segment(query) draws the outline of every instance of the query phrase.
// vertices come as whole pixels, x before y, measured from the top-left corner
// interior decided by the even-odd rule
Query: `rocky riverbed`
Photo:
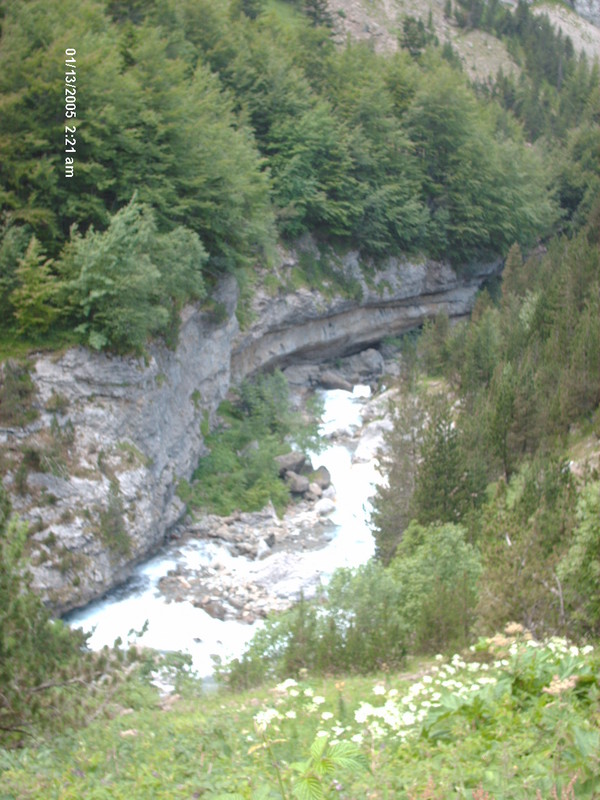
[[[330,471],[322,465],[316,472],[318,482],[307,483],[304,491],[296,493],[295,500],[280,520],[271,504],[259,512],[238,512],[226,517],[205,514],[181,527],[175,534],[180,558],[176,558],[176,565],[158,582],[158,588],[168,602],[189,602],[220,620],[238,620],[250,623],[272,611],[287,608],[302,593],[306,596],[313,595],[328,570],[328,548],[339,533],[335,517],[340,499],[336,486],[330,483]],[[330,419],[326,436],[335,448],[347,451],[349,465],[372,465],[391,422],[386,414],[390,393],[369,401],[359,395],[354,398],[358,412],[353,419]],[[296,480],[300,475],[287,469],[283,459],[282,472]],[[205,558],[194,559],[188,556],[195,549],[204,551]],[[341,397],[351,394],[343,389],[329,394]],[[296,453],[298,469],[302,468],[302,456]],[[347,482],[348,474],[337,478]],[[310,550],[316,558],[305,557]],[[311,564],[309,571],[302,565]]]
[[[309,455],[314,465],[323,467],[333,484],[300,494],[281,520],[270,506],[258,513],[239,513],[224,517],[205,515],[187,520],[175,530],[173,539],[154,558],[137,568],[128,583],[97,602],[69,615],[69,623],[92,632],[88,644],[96,650],[118,638],[130,642],[132,634],[143,647],[188,652],[199,675],[210,675],[215,659],[238,656],[268,611],[287,608],[303,594],[308,598],[327,582],[334,569],[364,564],[375,550],[368,522],[370,510],[369,499],[379,478],[375,465],[375,456],[389,422],[388,409],[389,392],[371,397],[367,385],[350,392],[340,389],[325,392],[322,433],[328,444],[319,455]],[[144,630],[142,637],[132,632]]]

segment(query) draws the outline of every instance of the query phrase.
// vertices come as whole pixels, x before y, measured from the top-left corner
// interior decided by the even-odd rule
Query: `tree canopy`
[[[72,16],[63,0],[31,0],[8,4],[2,19],[0,58],[0,277],[4,329],[31,336],[48,326],[76,329],[89,341],[88,307],[52,296],[58,312],[49,320],[33,313],[32,298],[48,290],[73,246],[72,226],[98,243],[133,197],[152,214],[157,235],[196,236],[205,256],[198,263],[205,281],[267,261],[277,237],[293,238],[307,232],[372,257],[419,252],[449,259],[459,268],[489,255],[505,255],[515,240],[526,248],[548,233],[560,217],[575,228],[583,222],[598,188],[597,121],[598,74],[544,23],[539,35],[527,10],[476,13],[464,2],[469,25],[481,25],[499,34],[503,27],[527,56],[520,85],[501,74],[491,88],[474,86],[430,35],[416,56],[409,47],[390,54],[376,54],[368,43],[334,44],[325,3],[177,1],[84,0]],[[552,119],[535,112],[541,128],[535,132],[529,119],[535,93],[552,92]],[[33,236],[44,273],[35,289],[24,265]],[[65,122],[76,141],[72,178],[65,173]],[[76,117],[65,118],[65,86],[76,90]],[[105,346],[126,347],[122,334],[104,337]],[[76,47],[75,63],[65,61],[66,48]],[[68,36],[64,28],[65,14],[71,19]]]

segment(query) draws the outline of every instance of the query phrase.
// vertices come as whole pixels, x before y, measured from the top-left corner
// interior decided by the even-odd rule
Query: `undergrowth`
[[[305,675],[243,693],[205,693],[192,680],[183,683],[175,696],[162,698],[140,680],[121,695],[122,710],[93,721],[87,728],[17,752],[0,751],[2,798],[103,798],[135,800],[205,797],[214,800],[315,800],[319,798],[425,800],[460,797],[469,800],[512,800],[599,797],[600,769],[598,658],[592,647],[579,648],[560,638],[539,641],[515,624],[499,635],[483,640],[450,657],[411,663],[411,673],[380,672],[368,677],[309,678]]]
[[[270,501],[281,515],[290,500],[288,486],[280,479],[275,457],[289,451],[293,443],[303,448],[318,449],[317,419],[320,411],[316,408],[310,409],[310,422],[290,407],[287,383],[281,371],[260,377],[253,383],[245,382],[219,408],[220,426],[204,438],[211,454],[201,459],[190,483],[183,481],[178,486],[179,496],[192,508],[201,508],[224,516],[236,510],[259,511]]]

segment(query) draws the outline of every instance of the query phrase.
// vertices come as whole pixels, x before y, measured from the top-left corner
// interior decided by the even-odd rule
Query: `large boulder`
[[[320,466],[311,476],[311,482],[314,482],[316,484],[323,490],[327,489],[331,483],[331,476],[329,470],[324,466]]]
[[[319,385],[326,390],[334,390],[339,389],[351,392],[353,388],[352,384],[348,381],[339,373],[333,370],[325,370],[319,374]]]
[[[309,481],[307,477],[296,473],[292,471],[287,471],[285,475],[285,479],[292,494],[303,494],[309,490]]]
[[[314,507],[319,516],[326,516],[332,513],[335,509],[335,502],[328,498],[322,498],[318,500]]]
[[[299,473],[304,465],[307,457],[302,453],[298,451],[289,451],[291,452],[275,457],[275,461],[278,466],[280,478],[290,471],[295,473]]]

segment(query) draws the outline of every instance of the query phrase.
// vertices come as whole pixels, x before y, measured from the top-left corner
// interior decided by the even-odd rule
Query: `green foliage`
[[[27,226],[5,225],[0,231],[0,326],[6,327],[11,317],[13,309],[10,300],[10,296],[17,286],[17,278],[16,274],[18,262],[24,257],[31,235]]]
[[[302,600],[289,611],[269,619],[264,628],[258,631],[243,655],[219,669],[220,679],[232,688],[250,687],[270,676],[281,678],[299,675],[305,671],[314,674],[349,672],[367,673],[403,665],[407,652],[435,652],[455,646],[464,646],[469,638],[477,595],[477,583],[481,570],[478,554],[465,540],[464,530],[452,525],[423,527],[413,524],[407,530],[395,557],[388,568],[375,560],[354,570],[343,569],[335,571],[323,597],[313,602]]]
[[[126,528],[122,498],[120,492],[118,482],[114,479],[110,485],[107,507],[99,511],[100,537],[114,555],[123,557],[130,554],[131,544]]]
[[[399,587],[402,599],[402,614],[411,633],[409,652],[437,652],[454,648],[465,647],[469,642],[477,596],[477,585],[482,569],[478,553],[465,539],[465,531],[456,525],[430,526],[425,528],[413,522],[405,531],[390,567],[394,580]]]
[[[316,423],[303,421],[290,409],[287,382],[280,371],[270,375],[260,376],[252,383],[247,381],[242,383],[232,400],[221,405],[220,412],[223,422],[221,427],[204,438],[211,453],[200,460],[191,485],[182,483],[179,488],[181,498],[193,507],[201,507],[222,515],[230,514],[235,510],[258,511],[271,501],[279,513],[283,513],[290,499],[288,487],[279,477],[279,470],[274,457],[290,450],[289,440],[295,441],[302,449],[318,448]],[[319,415],[315,408],[315,418]]]
[[[435,39],[434,35],[427,30],[422,20],[411,16],[404,16],[402,24],[402,33],[400,37],[400,43],[401,47],[407,50],[413,58],[417,58],[430,43]]]
[[[419,458],[412,501],[415,519],[424,524],[431,522],[455,522],[463,518],[469,510],[479,503],[486,483],[482,484],[480,472],[469,457],[464,434],[456,424],[453,411],[447,399],[435,396],[426,403],[427,418],[419,451]]]
[[[308,231],[376,257],[418,251],[452,259],[458,265],[507,251],[515,240],[528,247],[557,220],[557,208],[548,191],[554,178],[570,230],[581,226],[597,192],[597,70],[575,59],[572,45],[555,34],[545,19],[519,7],[515,15],[493,3],[461,3],[466,23],[507,35],[523,50],[527,74],[521,87],[500,75],[492,96],[476,93],[430,43],[431,34],[420,19],[406,18],[404,37],[417,62],[406,52],[380,56],[364,43],[335,48],[327,27],[330,21],[325,3],[206,2],[162,0],[147,5],[86,0],[70,31],[86,51],[85,132],[77,132],[76,166],[72,179],[61,178],[57,112],[63,105],[63,0],[10,4],[4,17],[0,74],[2,171],[0,193],[5,211],[0,238],[0,278],[6,335],[19,329],[21,335],[84,326],[88,345],[139,350],[148,335],[159,333],[175,341],[177,306],[196,296],[197,283],[186,266],[199,238],[205,251],[196,266],[210,281],[224,271],[250,269],[257,259],[268,261],[277,233],[293,238]],[[129,262],[127,286],[144,286],[129,326],[102,308],[91,311],[89,294],[101,306],[111,289],[84,276],[77,307],[71,303],[73,250],[95,260],[101,236],[109,233],[134,192],[155,221],[157,237],[168,236],[156,250],[159,262],[170,249],[171,263],[158,282],[142,246],[137,273]],[[512,112],[541,124],[551,147],[526,148]],[[169,324],[155,294],[168,294]],[[32,234],[41,248],[23,261]],[[542,99],[551,89],[549,118]],[[74,224],[82,237],[67,240]]]
[[[93,673],[93,658],[84,652],[85,636],[80,632],[73,632],[59,620],[52,620],[38,595],[31,587],[32,578],[24,555],[27,530],[16,518],[10,516],[10,506],[4,487],[0,485],[0,744],[7,746],[18,743],[28,734],[33,735],[40,729],[56,729],[70,719],[76,719],[78,715],[78,702],[73,695],[72,686],[90,679]],[[60,719],[56,713],[57,705],[61,708]]]
[[[432,245],[440,253],[450,253],[459,264],[479,253],[506,252],[517,236],[521,242],[531,244],[540,231],[547,230],[555,214],[552,202],[542,187],[547,178],[542,162],[532,153],[525,160],[518,144],[507,139],[500,141],[495,135],[495,120],[491,109],[479,106],[464,84],[462,77],[449,67],[439,66],[435,74],[435,81],[424,81],[411,107],[409,117],[409,132],[420,156],[425,177],[425,188],[432,210]],[[540,204],[542,193],[546,198]]]
[[[385,564],[389,563],[394,554],[404,532],[413,517],[412,501],[415,485],[416,470],[419,458],[421,433],[424,422],[424,410],[417,393],[407,393],[406,397],[393,409],[394,419],[392,431],[386,437],[387,448],[384,455],[379,457],[379,470],[387,479],[378,485],[372,502],[373,512],[371,519],[375,540],[377,557]]]
[[[128,714],[113,712],[71,736],[56,735],[39,746],[0,752],[3,791],[10,797],[51,797],[58,787],[65,800],[109,796],[115,800],[143,800],[157,794],[169,799],[197,794],[225,800],[290,800],[311,791],[313,796],[361,798],[376,792],[391,797],[485,797],[526,799],[536,796],[593,799],[597,793],[600,746],[597,729],[598,689],[598,656],[591,647],[579,648],[562,639],[537,640],[514,624],[503,633],[479,641],[465,652],[413,664],[409,675],[389,671],[370,678],[355,677],[291,680],[241,694],[202,691],[192,681],[183,682],[177,698],[169,699],[169,711],[141,681],[131,681],[118,696]]]
[[[446,397],[439,395],[430,396],[406,393],[395,412],[393,429],[386,437],[388,454],[380,459],[380,468],[387,478],[385,483],[377,487],[373,503],[374,512],[372,518],[378,558],[387,564],[391,558],[412,518],[425,525],[435,522],[458,522],[482,502],[486,479],[485,472],[469,450],[471,439],[468,431],[457,422],[457,414]]]
[[[568,469],[563,460],[540,457],[530,464],[523,465],[507,486],[502,480],[477,520],[477,536],[485,565],[477,611],[479,628],[486,631],[497,628],[514,619],[533,630],[552,633],[564,631],[574,625],[576,620],[565,603],[564,590],[557,572],[557,565],[574,528],[577,495]]]
[[[258,631],[243,655],[220,668],[218,678],[232,688],[249,687],[261,683],[269,676],[280,678],[297,675],[306,670],[313,674],[348,672],[368,673],[381,669],[384,664],[393,667],[401,666],[405,659],[408,628],[402,609],[402,586],[394,581],[393,574],[374,561],[355,570],[339,570],[334,573],[325,598],[316,602],[301,600],[292,609],[268,620],[264,628]]]
[[[426,327],[419,343],[420,360],[436,375],[442,374],[457,394],[452,410],[446,402],[425,400],[417,393],[404,392],[382,468],[388,482],[376,490],[373,517],[378,556],[387,564],[399,548],[411,518],[425,525],[434,521],[463,522],[469,540],[479,546],[483,570],[475,615],[481,632],[496,629],[514,618],[534,631],[594,633],[597,629],[593,582],[595,529],[589,509],[594,490],[585,488],[590,478],[581,464],[576,472],[583,476],[577,485],[562,452],[569,428],[597,411],[600,349],[599,259],[595,217],[592,212],[587,225],[573,239],[554,242],[546,254],[524,260],[518,247],[512,246],[507,262],[500,303],[495,307],[488,294],[480,295],[467,328],[449,329],[442,317]]]
[[[76,316],[87,320],[78,326],[90,346],[96,349],[108,346],[121,352],[132,350],[141,352],[150,334],[165,333],[184,300],[189,297],[201,298],[204,291],[201,268],[206,255],[197,235],[181,227],[168,234],[158,234],[152,211],[134,200],[111,219],[108,229],[103,234],[90,229],[85,237],[73,232],[63,269],[71,278],[68,282]]]
[[[38,412],[33,404],[35,399],[35,387],[31,378],[28,364],[9,359],[0,366],[0,420],[3,425],[12,425],[23,426],[37,418]]]
[[[20,334],[34,334],[45,333],[60,313],[60,309],[54,305],[59,291],[58,281],[51,271],[52,261],[44,259],[44,255],[38,240],[33,236],[22,259],[19,259],[17,268],[15,272],[16,286],[10,296],[10,301],[14,309],[14,313]]]
[[[588,485],[582,490],[577,503],[576,521],[570,546],[557,568],[557,575],[563,583],[567,606],[571,612],[576,627],[584,632],[597,636],[600,628],[600,484],[596,482]]]

